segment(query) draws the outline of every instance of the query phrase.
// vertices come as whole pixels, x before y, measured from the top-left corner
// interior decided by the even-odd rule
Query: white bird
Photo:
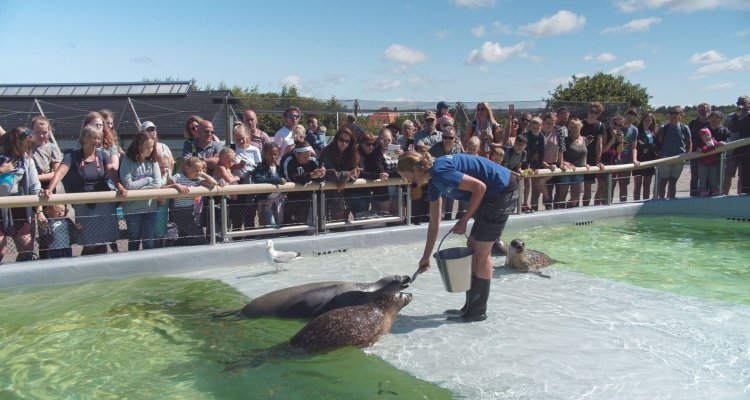
[[[293,260],[301,257],[301,252],[285,251],[276,251],[274,248],[273,241],[269,239],[266,243],[267,253],[267,262],[276,268],[277,272],[281,272],[284,268],[284,264],[291,262]]]

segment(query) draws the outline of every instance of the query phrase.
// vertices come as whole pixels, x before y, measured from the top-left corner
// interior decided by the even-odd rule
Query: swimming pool
[[[412,381],[386,377],[395,371],[386,371],[376,383],[367,386],[367,393],[386,397],[396,393],[411,399],[402,389],[411,386],[435,390],[436,395],[469,398],[560,398],[644,399],[665,398],[696,399],[746,399],[750,382],[750,332],[750,310],[746,303],[672,292],[617,277],[599,277],[597,272],[582,269],[588,255],[583,249],[546,247],[534,239],[560,235],[553,228],[525,229],[536,224],[534,220],[519,218],[513,235],[525,238],[529,247],[543,250],[567,263],[551,267],[552,280],[500,270],[496,271],[489,303],[489,321],[473,324],[446,323],[443,310],[461,305],[464,295],[445,293],[437,271],[422,275],[411,289],[415,300],[401,312],[390,334],[363,353],[383,361],[418,378]],[[362,233],[357,240],[329,240],[326,247],[345,246],[364,238],[371,246],[348,247],[347,252],[316,256],[309,254],[280,275],[264,264],[219,267],[174,274],[181,278],[220,279],[251,298],[278,288],[320,280],[373,281],[385,274],[412,274],[422,249],[418,244],[380,246],[380,236]],[[342,382],[326,374],[337,375],[337,367],[346,366],[350,356],[364,357],[359,350],[346,349],[332,353],[333,359],[301,360],[292,374],[274,375],[275,362],[233,373],[238,386],[258,373],[267,382],[292,377],[318,375],[322,384],[314,384],[318,394],[332,396],[344,387]],[[298,321],[285,321],[293,325],[280,327],[268,322],[244,321],[221,327],[221,331],[236,337],[267,335],[257,346],[270,346],[286,339],[279,334],[303,325]],[[606,228],[612,221],[595,220],[593,224],[575,228],[583,232]],[[277,248],[284,249],[319,240],[310,237],[304,241],[278,241]],[[221,349],[216,359],[232,358],[241,351],[233,347]],[[222,302],[238,306],[245,300],[232,291]],[[272,385],[262,395],[285,397]],[[643,226],[629,228],[630,236],[643,236]],[[168,381],[166,388],[183,388],[192,384]],[[727,284],[748,287],[740,276]],[[432,385],[423,386],[425,381],[451,391],[447,394]],[[217,331],[216,324],[199,332]],[[680,254],[695,246],[678,247]],[[458,245],[462,240],[454,238],[450,245]],[[635,218],[637,224],[649,218]],[[334,362],[341,357],[344,364]],[[582,219],[578,214],[571,221]]]

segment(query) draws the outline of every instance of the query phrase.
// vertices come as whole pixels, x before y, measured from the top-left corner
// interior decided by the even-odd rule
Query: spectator
[[[561,139],[561,143],[565,142],[564,138],[568,136],[567,124],[570,116],[570,111],[565,105],[557,108],[555,113],[556,117],[555,122],[555,129]],[[558,183],[560,176],[553,176],[547,183],[547,188],[554,203],[554,207],[565,207],[565,199],[559,200],[559,187]]]
[[[724,185],[724,194],[728,196],[731,185],[731,181],[737,172],[738,180],[737,189],[738,193],[750,193],[750,146],[747,146],[727,152],[727,160]],[[746,96],[740,96],[737,101],[737,106],[736,111],[730,114],[727,118],[725,125],[730,133],[729,141],[734,141],[745,138],[750,137],[750,114],[748,111],[750,108],[750,97]]]
[[[47,219],[47,229],[40,229],[41,235],[40,240],[40,259],[69,258],[73,256],[72,249],[72,244],[77,243],[80,233],[78,228],[72,220],[68,218],[68,206],[60,204],[53,205],[51,204],[44,207]],[[43,257],[41,251],[42,243],[45,250]]]
[[[304,140],[312,146],[315,152],[318,156],[326,144],[325,137],[325,133],[320,132],[317,118],[313,117],[309,117],[307,121],[307,128],[306,135]]]
[[[698,159],[700,161],[698,169],[699,180],[698,181],[698,187],[702,189],[701,196],[717,196],[719,193],[719,165],[720,161],[718,153],[712,155],[703,157]],[[710,128],[704,128],[699,132],[703,142],[697,148],[703,153],[707,153],[713,151],[718,144],[724,144],[717,141],[712,137]]]
[[[264,145],[263,154],[263,160],[255,171],[253,178],[253,182],[259,184],[264,183],[278,185],[283,185],[288,181],[279,173],[281,168],[277,167],[279,155],[279,148],[274,142],[269,142]],[[265,195],[262,194],[257,196],[260,225],[265,226],[272,226],[277,224],[281,224],[281,214],[280,203],[284,194],[276,192]]]
[[[42,189],[47,189],[50,181],[54,175],[54,173],[62,160],[62,153],[57,144],[50,141],[49,140],[52,129],[47,118],[41,115],[33,117],[31,123],[31,128],[33,132],[33,142],[31,152],[36,168],[38,178],[42,185]],[[53,188],[53,190],[62,190],[62,185],[57,188]]]
[[[314,150],[307,142],[302,141],[296,143],[293,149],[293,155],[286,158],[282,164],[282,171],[287,180],[301,185],[305,185],[313,181],[321,183],[325,175],[326,171],[314,156]],[[290,192],[286,194],[287,199],[284,206],[284,223],[307,224],[310,210],[313,192],[308,191],[299,191],[295,192]]]
[[[681,122],[683,111],[680,106],[672,106],[669,112],[669,123],[661,126],[656,136],[657,140],[657,144],[662,158],[681,155],[690,152],[692,143],[689,128]],[[659,188],[658,195],[661,200],[667,197],[671,199],[676,197],[676,184],[683,170],[684,162],[679,161],[668,164],[659,166]]]
[[[235,123],[233,130],[233,144],[229,146],[235,153],[235,158],[233,163],[236,167],[232,168],[232,174],[240,178],[239,181],[240,184],[246,184],[251,183],[252,173],[262,160],[261,151],[255,146],[254,146],[246,125],[239,123]]]
[[[236,163],[234,162],[236,154],[233,149],[224,147],[220,152],[218,156],[219,160],[213,177],[216,180],[219,187],[223,187],[229,185],[236,184],[240,181],[240,177],[233,174],[232,171],[236,169],[241,169],[244,167],[242,163]]]
[[[105,119],[103,115],[98,112],[89,112],[84,118],[82,125],[82,128],[87,125],[93,125],[102,130],[102,138],[100,146],[98,149],[102,151],[110,158],[112,165],[115,170],[119,168],[121,148],[120,149],[119,139],[113,131],[105,123]],[[109,118],[110,120],[112,118],[110,113]]]
[[[436,129],[436,120],[435,113],[431,111],[426,111],[423,115],[425,122],[424,128],[416,133],[414,137],[415,145],[416,150],[423,153],[428,152],[431,146],[441,141],[442,133]]]
[[[603,107],[601,103],[597,102],[590,102],[586,120],[583,121],[583,126],[581,131],[581,135],[586,138],[587,148],[587,165],[601,167],[602,150],[606,135],[606,130],[604,124],[598,120],[603,111]],[[592,186],[596,180],[598,187],[604,185],[606,188],[606,174],[585,174],[584,179],[583,199],[582,201],[584,206],[589,206],[591,199]],[[594,198],[594,204],[603,204],[603,198]]]
[[[707,103],[700,103],[697,107],[697,117],[689,122],[688,125],[691,134],[692,148],[697,151],[704,144],[700,133],[703,128],[707,128],[709,125],[709,114],[711,111],[711,106]],[[698,173],[701,163],[700,159],[693,159],[689,161],[690,167],[690,197],[696,197],[701,196],[705,188],[698,188],[698,182],[699,178]]]
[[[525,132],[532,117],[531,113],[527,112],[522,113],[521,118],[516,120],[515,115],[515,108],[514,104],[509,104],[508,108],[507,119],[512,122],[510,124],[506,124],[503,130],[503,137],[502,144],[505,146],[513,146],[515,138],[516,138]]]
[[[139,132],[128,147],[119,172],[122,183],[127,190],[154,189],[160,188],[162,184],[161,171],[157,159],[157,143],[150,133]],[[144,250],[154,248],[154,242],[157,214],[157,199],[149,199],[148,200],[123,202],[122,208],[127,225],[128,245],[128,251],[137,251],[141,245]]]
[[[292,130],[298,123],[301,117],[301,112],[299,108],[295,106],[290,106],[283,112],[284,120],[284,125],[276,133],[273,138],[273,142],[279,146],[280,154],[282,155],[289,153],[288,147],[294,146],[294,141],[292,135],[293,134]]]
[[[197,138],[185,142],[183,147],[182,156],[183,161],[191,157],[199,157],[205,164],[206,171],[209,175],[213,173],[218,163],[218,155],[223,147],[221,143],[213,140],[214,132],[214,127],[211,121],[201,120],[197,128],[198,134]]]
[[[397,137],[396,143],[401,146],[403,152],[415,151],[414,135],[416,131],[414,124],[411,120],[405,120],[402,124],[401,131],[401,135]]]
[[[584,167],[588,170],[590,166],[586,163],[587,157],[587,151],[586,138],[580,135],[583,124],[578,118],[573,118],[568,123],[567,129],[569,134],[565,141],[566,149],[563,155],[563,166],[568,169]],[[584,178],[584,174],[568,175],[567,174],[560,177],[559,183],[560,185],[559,199],[562,203],[563,208],[573,208],[579,206]],[[570,200],[567,199],[568,190],[570,193]]]
[[[339,191],[330,191],[326,192],[326,209],[329,214],[329,220],[341,220],[346,218],[350,210],[351,204],[347,204],[344,198],[346,194],[344,188],[347,181],[356,180],[359,175],[359,154],[357,150],[357,143],[354,132],[348,127],[344,126],[338,130],[332,142],[325,147],[321,154],[321,168],[326,170],[325,181],[335,183]]]
[[[515,138],[514,145],[505,154],[501,162],[501,166],[505,167],[512,171],[514,176],[518,179],[520,178],[526,168],[528,168],[527,151],[526,153],[527,141],[525,135],[522,135]]]
[[[174,158],[170,148],[166,144],[159,142],[158,138],[158,134],[157,127],[150,121],[145,121],[140,125],[139,132],[145,133],[154,140],[156,153],[155,159],[158,160],[160,159],[162,155],[166,155],[169,159],[174,160]]]
[[[652,113],[648,113],[642,117],[638,125],[637,150],[637,158],[639,162],[653,161],[657,158],[656,149],[655,135],[657,124],[656,119]],[[642,191],[644,200],[650,199],[650,190],[655,169],[654,167],[650,167],[633,171],[634,177],[634,200],[640,200]]]
[[[562,135],[562,131],[556,128],[555,123],[556,117],[555,113],[549,112],[542,117],[542,124],[541,135],[543,139],[543,153],[540,168],[548,169],[553,173],[556,168],[561,166],[562,156],[565,150],[564,138]],[[546,208],[552,209],[553,205],[552,198],[548,188],[546,184],[555,177],[552,176],[532,178],[532,208],[536,209],[539,194],[541,194]]]
[[[177,226],[179,237],[176,242],[176,245],[181,246],[206,244],[206,238],[201,223],[201,217],[203,205],[202,197],[191,198],[189,197],[182,197],[174,199],[174,207],[170,210],[171,218]],[[179,192],[184,194],[189,193],[189,188],[201,186],[212,188],[217,184],[215,180],[204,171],[205,162],[199,158],[194,156],[183,157],[182,173],[177,173],[170,177],[165,187],[176,188]]]
[[[63,179],[66,193],[109,191],[108,177],[123,198],[127,196],[127,189],[121,184],[119,175],[110,158],[104,151],[100,150],[102,139],[102,130],[98,125],[90,124],[83,127],[78,140],[79,148],[66,152],[48,187],[44,192],[44,196],[52,197],[52,189]],[[76,222],[81,230],[81,240],[82,250],[81,255],[102,254],[107,252],[107,244],[115,243],[120,238],[118,219],[115,211],[117,203],[89,203],[74,205]]]
[[[366,132],[361,126],[357,124],[357,118],[355,114],[347,114],[347,119],[346,124],[354,134],[358,142],[360,141],[360,137]]]
[[[567,126],[570,116],[570,112],[567,106],[562,106],[557,108],[556,113],[556,126],[559,127],[567,132]]]
[[[41,184],[38,178],[37,171],[34,161],[29,155],[29,150],[32,145],[32,131],[25,127],[16,127],[0,137],[0,148],[3,154],[0,158],[0,167],[4,164],[3,173],[3,180],[0,190],[0,196],[37,195],[42,191]],[[33,259],[33,240],[32,217],[41,227],[46,227],[47,221],[40,206],[28,207],[0,208],[0,242],[1,248],[0,261],[7,248],[7,237],[11,237],[15,245],[17,253],[16,261],[28,261]]]
[[[371,133],[367,132],[362,135],[362,141],[359,145],[359,153],[360,165],[363,169],[360,173],[360,178],[371,180],[388,180],[389,174],[386,169],[384,154],[380,149],[378,140]],[[355,193],[360,195],[352,200],[353,205],[352,210],[357,210],[353,217],[358,218],[373,216],[369,209],[375,197],[381,201],[388,201],[388,187],[376,187],[372,188],[357,189]]]
[[[257,122],[258,122],[256,113],[252,110],[248,109],[243,112],[243,122],[247,129],[249,136],[250,144],[258,149],[261,153],[265,144],[271,142],[271,138],[264,132],[257,127]]]
[[[388,128],[384,128],[380,130],[378,138],[379,144],[376,149],[383,155],[383,170],[387,173],[389,178],[396,178],[400,177],[397,172],[398,157],[404,153],[400,147],[396,148],[393,152],[389,151],[389,147],[393,146],[393,132]],[[389,198],[385,199],[379,197],[375,195],[373,203],[373,208],[378,211],[393,214],[396,207],[397,197],[398,190],[396,186],[389,186],[387,190]]]
[[[154,234],[155,242],[155,247],[164,247],[167,245],[164,241],[167,235],[168,222],[169,218],[169,201],[165,198],[161,198],[157,200],[156,222]],[[174,166],[174,160],[170,158],[167,154],[162,154],[159,160],[159,166],[161,174],[161,187],[165,188],[168,183],[168,180],[171,178]]]
[[[185,125],[184,136],[186,139],[185,143],[192,143],[193,140],[199,139],[200,133],[200,125],[204,120],[199,116],[194,115],[187,118]],[[212,135],[212,140],[219,142],[220,140],[216,135]]]
[[[466,127],[464,137],[465,141],[474,136],[478,136],[481,141],[479,155],[486,158],[491,154],[491,149],[502,146],[502,130],[500,125],[496,121],[489,104],[485,102],[481,102],[477,104],[475,115],[475,119]]]
[[[636,167],[640,165],[637,146],[638,140],[638,129],[635,125],[635,122],[638,121],[638,115],[636,109],[629,109],[624,116],[622,130],[623,133],[624,147],[620,155],[620,164],[632,164]],[[618,173],[619,197],[621,202],[627,201],[628,188],[632,171],[626,171]]]
[[[459,139],[453,126],[446,126],[445,130],[442,133],[442,141],[433,145],[432,146],[429,151],[433,158],[437,158],[442,156],[462,153],[462,148]],[[443,220],[451,220],[454,206],[454,199],[444,196],[443,207]],[[460,207],[461,209],[465,209],[465,207]]]
[[[445,117],[453,119],[453,118],[450,112],[450,107],[448,103],[444,101],[441,101],[437,103],[436,108],[436,117],[438,121],[440,118]]]
[[[533,117],[528,125],[529,130],[526,131],[525,135],[528,143],[527,147],[529,167],[535,174],[537,169],[543,168],[544,148],[544,138],[541,132],[542,126],[542,119],[538,117]],[[530,194],[536,178],[526,178],[524,182],[524,195],[522,209],[523,212],[528,213],[538,209],[537,200],[538,202],[538,193],[532,198]]]
[[[465,153],[471,155],[479,155],[479,150],[481,146],[481,140],[476,136],[473,137],[468,139],[465,146]]]
[[[621,156],[625,147],[625,137],[622,129],[624,124],[624,119],[621,115],[616,115],[611,118],[610,126],[607,132],[607,138],[602,150],[602,163],[606,166],[613,166],[621,163]],[[610,193],[607,193],[607,185],[599,185],[597,188],[596,199],[608,199],[611,201],[617,182],[620,181],[618,173],[612,173],[613,178],[613,182]],[[605,201],[601,204],[610,204]],[[620,187],[622,193],[623,187]]]

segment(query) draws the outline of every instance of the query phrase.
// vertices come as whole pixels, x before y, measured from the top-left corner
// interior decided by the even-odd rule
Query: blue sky
[[[596,0],[587,1],[447,0],[423,1],[197,1],[75,1],[0,0],[0,47],[5,62],[0,63],[0,83],[115,82],[159,78],[197,79],[199,85],[224,83],[278,92],[283,84],[295,84],[302,94],[322,98],[389,100],[508,101],[539,100],[571,76],[599,71],[623,74],[630,81],[648,87],[652,105],[712,103],[733,104],[739,94],[750,94],[750,2],[743,0]]]

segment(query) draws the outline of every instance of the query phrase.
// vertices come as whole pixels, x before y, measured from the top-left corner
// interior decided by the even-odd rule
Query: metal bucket
[[[433,256],[437,261],[438,266],[445,289],[449,292],[466,292],[471,288],[472,266],[472,260],[473,250],[469,247],[457,247],[440,250],[441,245],[449,233],[444,236],[439,245],[438,250]]]

